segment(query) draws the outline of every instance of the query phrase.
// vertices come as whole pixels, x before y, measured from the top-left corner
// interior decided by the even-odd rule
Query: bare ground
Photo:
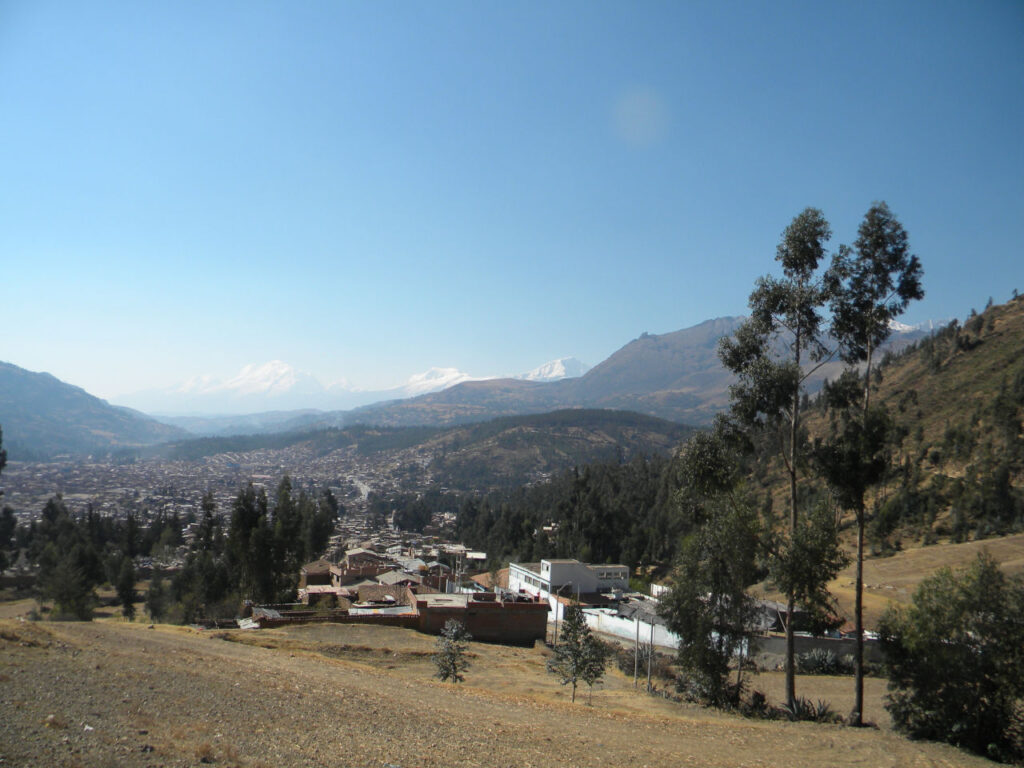
[[[117,622],[53,623],[0,620],[0,766],[23,766],[369,766],[376,768],[426,766],[784,766],[979,766],[992,764],[944,745],[906,741],[881,722],[878,730],[749,720],[655,698],[633,689],[632,681],[613,670],[588,707],[584,690],[571,705],[568,691],[543,671],[546,650],[472,644],[473,664],[463,685],[442,684],[430,679],[432,639],[406,630],[347,626],[303,627],[257,632],[198,632],[181,628]],[[838,712],[849,708],[850,679],[801,677],[798,691],[809,698],[830,697]],[[753,683],[770,693],[779,687],[778,676],[760,675]],[[869,696],[881,713],[882,681],[869,680]]]

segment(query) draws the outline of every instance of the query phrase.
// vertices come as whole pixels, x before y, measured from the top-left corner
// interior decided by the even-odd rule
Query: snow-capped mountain
[[[271,396],[287,394],[318,394],[324,391],[324,386],[310,374],[302,372],[279,360],[275,360],[261,365],[250,364],[244,367],[240,373],[222,385],[223,390],[236,392],[240,394],[265,394]]]
[[[411,376],[402,384],[382,390],[360,390],[343,380],[325,386],[314,375],[297,369],[280,359],[259,364],[248,364],[233,376],[226,378],[205,374],[196,375],[169,387],[139,392],[116,398],[117,402],[146,412],[168,416],[198,416],[254,414],[273,411],[308,410],[334,411],[347,410],[378,402],[404,399],[441,391],[462,383],[498,378],[491,376],[475,376],[453,367],[434,367]],[[565,357],[544,364],[527,373],[509,378],[543,383],[582,376],[590,368],[574,357]]]
[[[261,365],[253,364],[246,365],[236,376],[226,380],[222,380],[207,374],[195,376],[172,388],[172,391],[185,395],[209,395],[219,393],[233,393],[239,395],[257,395],[261,394],[270,396],[299,393],[310,394],[318,394],[325,390],[322,384],[312,375],[297,370],[283,361],[273,360]]]
[[[170,387],[135,393],[116,398],[117,402],[146,412],[167,415],[233,415],[305,409],[326,410],[346,410],[379,401],[401,399],[436,392],[466,381],[480,380],[455,368],[434,367],[424,372],[412,375],[404,384],[383,390],[358,390],[343,380],[325,386],[313,375],[299,370],[279,359],[260,364],[248,364],[234,376],[224,379],[207,374],[197,375]]]
[[[572,378],[584,375],[591,367],[573,357],[565,357],[548,362],[536,368],[529,372],[515,377],[519,379],[541,382],[549,382],[567,378]]]
[[[493,377],[474,377],[455,368],[448,368],[432,367],[428,371],[411,376],[405,384],[387,391],[396,393],[396,397],[410,397],[440,391],[463,382],[481,380]]]
[[[918,326],[909,325],[893,320],[889,320],[888,325],[889,329],[897,333],[904,333],[918,330]]]
[[[339,393],[331,393],[312,374],[298,370],[281,360],[273,360],[265,363],[246,365],[235,375],[226,379],[207,374],[197,375],[169,387],[134,393],[117,398],[117,402],[151,413],[168,414],[238,414],[277,410],[287,410],[324,407],[326,397],[336,398]]]

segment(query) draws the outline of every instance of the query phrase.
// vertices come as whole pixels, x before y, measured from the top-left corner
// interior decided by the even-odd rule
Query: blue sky
[[[834,227],[833,247],[850,240],[871,202],[885,199],[902,221],[924,266],[927,297],[909,309],[906,322],[961,316],[1024,285],[1024,2],[424,2],[64,3],[6,0],[0,4],[0,261],[4,322],[0,359],[53,374],[107,398],[204,374],[231,376],[245,364],[281,359],[328,382],[344,377],[360,388],[390,387],[431,366],[454,366],[475,375],[518,374],[555,357],[573,355],[593,365],[642,332],[665,333],[717,316],[742,314],[755,277],[775,270],[774,250],[784,226],[807,205],[821,208]]]

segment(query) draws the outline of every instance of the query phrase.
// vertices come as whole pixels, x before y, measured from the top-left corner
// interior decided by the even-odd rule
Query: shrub
[[[781,716],[793,721],[806,721],[824,723],[842,723],[842,717],[835,713],[828,702],[820,700],[815,704],[804,697],[798,697],[790,704],[783,705],[777,709]]]
[[[880,624],[890,691],[886,705],[897,729],[913,737],[945,741],[1001,761],[1024,761],[1024,626],[1024,577],[1008,578],[989,555],[983,554],[968,568],[955,573],[944,568],[920,584],[909,607],[888,610]]]
[[[648,658],[651,657],[651,672],[652,678],[669,681],[675,680],[675,674],[673,668],[673,658],[669,655],[652,651],[650,645],[646,643],[639,643],[639,662],[637,666],[640,677],[646,678]],[[616,665],[621,672],[628,677],[633,677],[635,666],[635,648],[621,646],[614,653],[614,658]]]
[[[808,652],[798,655],[797,666],[800,672],[804,674],[821,675],[836,675],[849,674],[851,670],[847,669],[840,658],[832,651],[820,648],[815,648]]]

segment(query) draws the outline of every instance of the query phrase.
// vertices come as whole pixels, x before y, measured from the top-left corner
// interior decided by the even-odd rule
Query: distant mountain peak
[[[464,382],[481,380],[487,377],[474,377],[455,368],[447,367],[432,367],[426,371],[412,375],[405,384],[395,389],[402,392],[404,396],[414,396],[439,391]]]
[[[892,319],[888,322],[889,329],[897,333],[905,333],[922,329],[920,325],[908,325]]]
[[[244,366],[238,375],[223,383],[221,389],[234,391],[240,394],[262,394],[273,395],[291,393],[315,393],[323,390],[323,386],[312,375],[297,370],[289,364],[279,360],[274,360],[261,364],[251,364]]]
[[[574,357],[562,357],[548,362],[530,371],[515,378],[531,381],[548,382],[577,377],[584,375],[591,367]]]

